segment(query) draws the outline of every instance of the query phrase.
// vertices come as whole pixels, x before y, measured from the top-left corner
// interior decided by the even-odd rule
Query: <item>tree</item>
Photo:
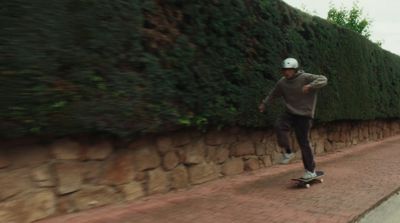
[[[371,35],[370,30],[370,26],[372,22],[373,21],[368,18],[363,16],[363,10],[358,6],[358,2],[354,2],[352,7],[349,11],[347,8],[343,7],[339,9],[335,8],[335,7],[332,3],[330,6],[327,17],[327,20],[341,26],[346,27],[364,36],[369,39]]]

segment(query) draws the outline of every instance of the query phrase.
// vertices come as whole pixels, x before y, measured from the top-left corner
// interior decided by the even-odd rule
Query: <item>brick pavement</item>
[[[59,223],[63,222],[84,223],[153,223],[164,222],[185,223],[189,222],[200,223],[208,222],[225,223],[256,223],[260,222],[277,223],[308,223],[319,222],[328,223],[351,222],[385,198],[400,188],[400,135],[383,141],[357,146],[330,154],[317,157],[317,167],[327,172],[323,184],[314,185],[309,189],[300,189],[293,187],[293,183],[289,179],[302,175],[302,166],[300,162],[284,166],[276,166],[231,177],[228,177],[184,190],[151,196],[128,203],[108,206],[74,214],[52,218],[38,222],[43,223]]]

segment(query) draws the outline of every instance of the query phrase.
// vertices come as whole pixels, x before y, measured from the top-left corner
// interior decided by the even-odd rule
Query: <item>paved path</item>
[[[361,220],[356,222],[359,223],[378,223],[376,222],[383,223],[399,223],[400,221],[400,213],[399,209],[400,205],[400,192],[398,192],[370,212],[360,219]]]
[[[381,200],[400,188],[400,135],[380,142],[362,145],[316,158],[318,167],[326,172],[323,184],[314,185],[309,189],[300,189],[293,187],[293,183],[289,179],[302,175],[302,163],[297,163],[284,166],[277,166],[232,177],[225,178],[186,190],[153,196],[129,203],[110,206],[91,210],[84,212],[41,221],[40,223],[59,223],[63,222],[84,223],[152,223],[164,222],[183,223],[266,223],[304,223],[328,223],[351,222],[371,208]]]

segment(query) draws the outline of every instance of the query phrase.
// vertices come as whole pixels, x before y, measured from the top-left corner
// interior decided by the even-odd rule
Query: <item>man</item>
[[[283,156],[281,163],[286,164],[295,157],[295,155],[290,146],[289,139],[289,133],[292,128],[295,133],[297,141],[301,149],[302,158],[305,170],[303,177],[305,179],[316,177],[315,168],[315,164],[313,155],[309,140],[309,134],[313,118],[314,118],[317,99],[317,89],[324,87],[327,83],[327,79],[325,76],[306,73],[299,69],[299,64],[297,60],[293,58],[287,58],[282,63],[282,73],[283,77],[279,80],[268,96],[263,100],[259,106],[260,113],[265,111],[265,105],[270,103],[275,99],[279,97],[283,97],[287,111],[278,119],[276,126],[278,145],[285,150]]]

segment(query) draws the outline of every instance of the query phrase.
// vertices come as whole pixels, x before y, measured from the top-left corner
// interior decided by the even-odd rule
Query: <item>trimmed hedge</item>
[[[213,0],[87,0],[29,1],[15,0],[0,2],[0,82],[1,86],[0,135],[4,137],[16,137],[30,135],[60,135],[86,133],[106,133],[121,136],[168,131],[195,126],[200,128],[229,126],[260,127],[269,126],[281,108],[275,105],[267,114],[260,114],[257,110],[258,103],[280,77],[279,70],[280,61],[289,56],[298,58],[307,72],[327,75],[330,84],[320,92],[317,116],[318,121],[327,122],[338,120],[363,120],[400,117],[400,57],[385,51],[356,33],[329,23],[317,17],[312,17],[287,5],[279,0],[231,0],[227,1]]]

